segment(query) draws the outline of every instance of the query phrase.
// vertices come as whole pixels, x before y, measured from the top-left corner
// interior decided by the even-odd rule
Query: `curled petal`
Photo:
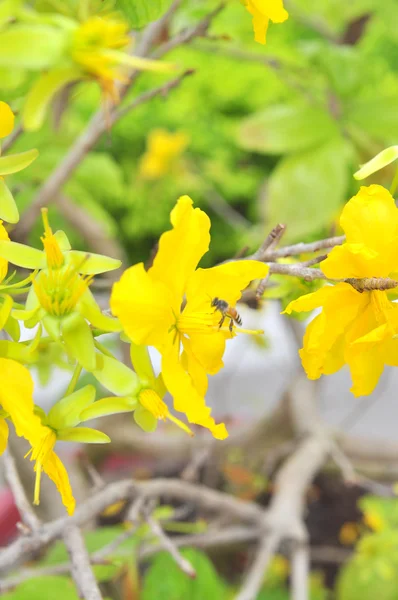
[[[211,409],[206,406],[204,397],[200,395],[194,386],[190,377],[184,370],[180,362],[177,353],[173,350],[162,356],[162,372],[164,381],[168,390],[173,397],[175,410],[185,413],[190,423],[198,424],[210,430],[214,437],[222,440],[229,436],[224,423],[216,424],[211,415]]]

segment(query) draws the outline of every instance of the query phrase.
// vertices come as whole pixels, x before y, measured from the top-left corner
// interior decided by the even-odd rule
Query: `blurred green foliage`
[[[239,2],[231,1],[213,23],[211,34],[220,38],[214,41],[198,39],[190,46],[177,49],[167,57],[182,68],[193,68],[197,71],[167,98],[158,97],[132,112],[117,125],[86,158],[64,189],[66,195],[101,224],[107,235],[118,239],[128,253],[130,261],[147,260],[160,233],[168,226],[170,210],[178,196],[187,193],[211,215],[213,226],[213,241],[210,254],[203,260],[207,264],[231,256],[244,245],[255,247],[276,222],[287,223],[286,240],[312,239],[332,233],[342,205],[358,187],[351,176],[357,166],[398,137],[398,114],[396,110],[398,37],[390,18],[395,3],[360,0],[348,4],[340,0],[318,3],[312,0],[296,0],[292,5],[290,18],[283,27],[273,28],[269,42],[265,49],[253,42],[250,19],[246,19]],[[37,146],[41,153],[34,168],[13,177],[12,185],[21,211],[31,202],[39,186],[59,162],[100,103],[99,92],[93,84],[80,84],[70,90],[68,104],[55,134],[51,118],[40,132],[23,135],[23,147]],[[174,163],[167,174],[155,180],[147,180],[140,175],[140,161],[145,151],[148,134],[155,128],[186,133],[190,140],[188,148]],[[201,2],[184,2],[172,25],[170,35],[192,25],[218,4],[212,0]],[[18,85],[18,78],[1,90],[1,96],[18,111],[28,82]],[[53,208],[52,223],[65,227],[75,246],[84,247],[88,242]],[[143,74],[130,94],[130,98],[166,80],[164,76]],[[354,19],[367,18],[358,40],[340,44],[342,36],[355,36]],[[32,241],[38,244],[39,226],[32,233]],[[391,177],[388,169],[378,177]]]
[[[364,515],[364,522],[367,526],[357,544],[354,555],[341,570],[337,581],[336,594],[337,600],[370,600],[376,598],[380,600],[395,600],[398,595],[398,502],[397,498],[387,498],[372,496],[363,496],[358,503]]]

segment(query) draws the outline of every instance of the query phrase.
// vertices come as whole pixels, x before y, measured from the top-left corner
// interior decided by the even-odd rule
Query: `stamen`
[[[167,419],[173,422],[191,436],[194,435],[188,426],[170,413],[167,406],[154,390],[148,389],[143,389],[139,395],[139,401],[143,407],[151,413],[155,418],[165,420]]]
[[[62,252],[49,224],[48,215],[48,208],[42,208],[42,218],[44,226],[44,236],[40,237],[43,244],[47,259],[47,263],[49,268],[59,268],[63,266],[64,262],[64,258]]]

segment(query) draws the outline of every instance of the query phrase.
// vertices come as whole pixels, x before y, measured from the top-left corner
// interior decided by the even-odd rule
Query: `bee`
[[[242,325],[242,321],[241,317],[235,307],[230,306],[225,300],[216,297],[211,300],[211,306],[215,308],[215,313],[218,309],[222,315],[222,317],[219,322],[219,328],[221,328],[226,318],[230,319],[229,329],[232,333],[234,322],[240,326]]]

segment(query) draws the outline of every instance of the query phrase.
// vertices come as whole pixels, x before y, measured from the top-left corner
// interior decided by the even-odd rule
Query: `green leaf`
[[[71,427],[67,428],[63,428],[57,431],[57,439],[63,441],[85,443],[110,443],[110,439],[109,436],[102,432],[91,428],[85,427]]]
[[[9,68],[7,69],[20,68],[35,70],[39,70],[48,68],[59,61],[65,48],[67,41],[67,37],[65,32],[59,29],[44,25],[13,25],[4,31],[0,32],[0,65]]]
[[[4,258],[14,265],[29,269],[35,269],[44,268],[46,265],[46,258],[44,252],[26,245],[11,241],[5,240],[0,240],[0,257]]]
[[[135,409],[137,402],[134,398],[130,397],[115,397],[103,398],[95,402],[90,406],[83,410],[80,416],[80,422],[84,422],[93,419],[118,413],[131,412]]]
[[[335,122],[325,109],[302,103],[289,104],[272,106],[243,120],[239,132],[238,137],[240,144],[244,149],[266,154],[282,154],[304,150],[319,144],[335,135],[338,130]]]
[[[83,317],[77,313],[72,314],[63,318],[61,327],[62,333],[62,337],[66,346],[67,351],[88,371],[94,370],[96,366],[96,356],[93,336],[89,326]]]
[[[225,585],[218,575],[213,565],[205,553],[191,548],[185,548],[180,552],[189,561],[195,570],[197,575],[195,579],[190,578],[182,572],[168,553],[163,552],[156,555],[144,576],[141,600],[156,600],[163,598],[170,600],[202,600],[206,598],[221,600],[227,600],[227,591]]]
[[[19,222],[19,212],[16,204],[12,194],[5,182],[4,179],[0,178],[0,218],[3,220],[13,224]]]
[[[16,154],[12,154],[8,156],[0,157],[0,176],[4,176],[18,172],[24,169],[28,166],[37,158],[39,153],[37,149],[32,149],[22,153]]]
[[[156,417],[149,411],[143,407],[139,403],[134,413],[134,419],[138,426],[146,432],[150,433],[155,431],[157,428],[158,422]]]
[[[348,155],[346,143],[341,139],[335,139],[327,143],[305,152],[287,157],[280,161],[270,177],[266,200],[267,220],[270,225],[280,222],[286,224],[287,228],[286,239],[290,240],[304,237],[323,227],[329,226],[333,220],[337,218],[347,191],[348,181]]]
[[[8,594],[2,595],[2,600],[53,600],[57,598],[64,600],[78,600],[78,597],[75,586],[71,579],[59,576],[40,576],[42,577],[32,578],[22,583],[13,591]]]
[[[139,379],[134,371],[116,359],[101,354],[97,354],[97,362],[96,367],[93,371],[93,374],[102,385],[111,392],[119,396],[134,396],[137,394],[141,384]]]
[[[47,422],[49,426],[57,430],[61,428],[69,427],[73,427],[77,425],[81,422],[80,416],[84,409],[95,402],[95,396],[96,392],[95,387],[91,385],[88,385],[63,398],[52,407],[48,414]]]
[[[345,119],[349,125],[353,125],[359,128],[360,131],[364,132],[370,136],[375,140],[380,142],[384,145],[395,144],[398,138],[398,112],[396,109],[396,95],[390,97],[377,94],[373,97],[362,99],[353,97],[352,101],[346,115]],[[377,113],[377,119],[374,118]]]
[[[83,274],[98,274],[117,269],[121,266],[121,261],[107,256],[93,253],[89,253],[82,251],[72,250],[64,254],[69,261],[72,260],[75,264],[82,263],[82,267],[78,271]],[[83,262],[86,257],[88,259]]]
[[[23,121],[24,129],[28,131],[35,131],[41,127],[45,118],[48,107],[50,103],[58,91],[71,82],[79,79],[82,75],[77,68],[69,67],[65,68],[56,68],[46,73],[39,78],[30,90],[27,96],[23,111]]]
[[[116,6],[124,15],[132,28],[142,28],[148,23],[157,19],[163,15],[172,3],[172,0],[151,0],[149,3],[148,0],[116,0]]]
[[[336,600],[390,600],[396,600],[398,585],[398,530],[387,530],[377,534],[365,535],[358,544],[355,554],[340,572],[336,587],[337,591]]]

